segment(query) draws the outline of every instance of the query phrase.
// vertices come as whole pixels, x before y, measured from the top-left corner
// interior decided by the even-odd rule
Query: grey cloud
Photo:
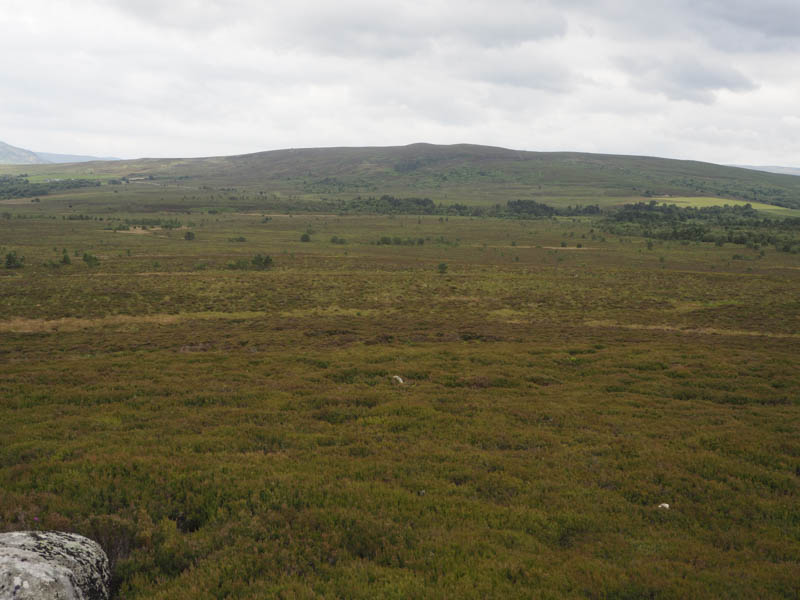
[[[304,145],[399,143],[417,141],[493,143],[514,147],[576,149],[652,154],[679,151],[685,156],[715,160],[714,151],[732,162],[800,162],[796,129],[775,124],[795,114],[800,68],[794,59],[800,46],[800,2],[796,0],[458,0],[406,0],[402,3],[361,0],[169,0],[4,0],[0,18],[0,90],[0,129],[39,149],[98,155],[208,155]],[[730,134],[731,123],[747,128],[760,144]],[[764,157],[746,155],[757,148]]]
[[[498,0],[490,6],[479,0],[438,0],[380,3],[363,0],[344,0],[334,3],[305,0],[271,3],[250,3],[245,0],[207,0],[203,2],[188,0],[112,0],[111,4],[120,12],[152,27],[188,32],[197,31],[205,32],[235,29],[259,46],[306,49],[353,57],[403,57],[429,50],[432,44],[443,41],[490,48],[563,35],[566,31],[566,20],[559,10],[544,2],[519,0]]]
[[[468,82],[458,82],[446,77],[434,77],[435,71],[421,70],[406,74],[402,81],[398,81],[396,74],[390,71],[380,70],[371,72],[369,76],[369,84],[352,88],[357,111],[367,112],[380,121],[386,122],[399,118],[431,124],[450,126],[462,126],[477,123],[483,118],[485,111],[485,100],[479,84]]]
[[[493,84],[561,93],[569,91],[571,84],[570,74],[549,65],[527,65],[499,65],[486,70],[480,70],[474,74],[479,80]]]
[[[763,36],[800,39],[800,4],[795,0],[761,0],[757,3],[750,0],[702,0],[692,3],[684,3],[684,7],[691,16],[692,8],[705,18],[715,21],[720,20],[735,26],[744,31],[749,31]]]
[[[524,42],[533,41],[562,36],[566,33],[567,23],[565,16],[555,7],[551,7],[535,2],[505,2],[501,1],[489,6],[483,2],[464,2],[452,3],[447,20],[440,29],[446,34],[489,48],[520,44]]]
[[[566,30],[566,20],[560,13],[547,7],[537,8],[529,3],[501,0],[504,10],[490,10],[483,2],[446,0],[426,3],[394,3],[386,4],[353,1],[319,6],[313,11],[300,10],[287,16],[288,28],[297,35],[285,42],[296,47],[323,51],[343,56],[360,57],[402,58],[430,53],[441,47],[466,47],[493,48],[519,44],[527,41],[562,36]]]
[[[690,39],[700,41],[709,46],[729,52],[767,52],[778,48],[797,47],[800,42],[800,4],[795,0],[763,0],[756,2],[749,0],[655,0],[644,2],[640,0],[560,0],[559,4],[568,12],[572,23],[590,22],[603,24],[611,31],[638,39],[686,41]]]
[[[246,20],[252,15],[250,6],[245,0],[205,0],[201,2],[196,0],[108,0],[104,1],[88,0],[99,7],[111,7],[123,14],[134,18],[153,27],[178,30],[207,32],[228,27]]]
[[[542,50],[536,47],[518,47],[511,49],[495,49],[488,51],[466,53],[458,58],[458,64],[453,70],[468,79],[496,85],[547,91],[555,93],[566,93],[574,87],[576,77],[569,66],[562,60],[548,55]]]
[[[659,59],[642,59],[624,58],[619,60],[620,66],[630,75],[635,86],[641,90],[659,92],[674,100],[685,100],[702,103],[711,103],[714,99],[714,92],[724,90],[738,92],[751,91],[757,88],[756,84],[735,69],[722,65],[715,65],[685,58]]]

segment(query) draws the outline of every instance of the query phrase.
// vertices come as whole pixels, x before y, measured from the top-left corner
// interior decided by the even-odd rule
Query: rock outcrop
[[[76,534],[51,531],[21,531],[0,534],[0,600],[107,600],[109,596],[109,566],[106,554],[96,542]]]

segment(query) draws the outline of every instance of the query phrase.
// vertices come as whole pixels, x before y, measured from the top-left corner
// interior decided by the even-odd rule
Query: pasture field
[[[117,209],[96,191],[77,192],[32,203],[2,206],[0,257],[23,257],[21,268],[0,268],[0,530],[51,529],[75,531],[99,540],[112,560],[115,598],[187,600],[225,598],[797,598],[800,583],[800,254],[724,243],[655,240],[609,234],[598,217],[567,217],[521,220],[465,217],[287,214],[185,205],[159,211],[160,191],[150,193],[151,212],[129,210],[123,193]]]
[[[749,203],[754,209],[767,215],[775,217],[800,217],[800,210],[794,209],[757,202],[715,197],[666,197],[657,199],[660,203],[673,204],[684,207],[691,207],[700,208],[716,206],[743,206]]]

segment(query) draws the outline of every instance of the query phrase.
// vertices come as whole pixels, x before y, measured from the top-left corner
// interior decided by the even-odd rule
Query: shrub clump
[[[10,269],[18,269],[23,267],[24,257],[19,256],[16,251],[12,251],[7,253],[5,259],[5,268]]]
[[[270,268],[273,263],[273,259],[268,255],[257,254],[250,260],[244,259],[240,259],[227,265],[227,269],[240,270],[265,270]]]

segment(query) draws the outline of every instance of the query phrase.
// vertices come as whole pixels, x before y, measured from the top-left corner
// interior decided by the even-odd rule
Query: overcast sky
[[[224,155],[290,147],[400,145],[414,142],[487,144],[527,150],[571,150],[687,158],[722,163],[800,166],[800,0],[400,0],[290,0],[0,0],[0,140],[32,150],[123,157]]]

